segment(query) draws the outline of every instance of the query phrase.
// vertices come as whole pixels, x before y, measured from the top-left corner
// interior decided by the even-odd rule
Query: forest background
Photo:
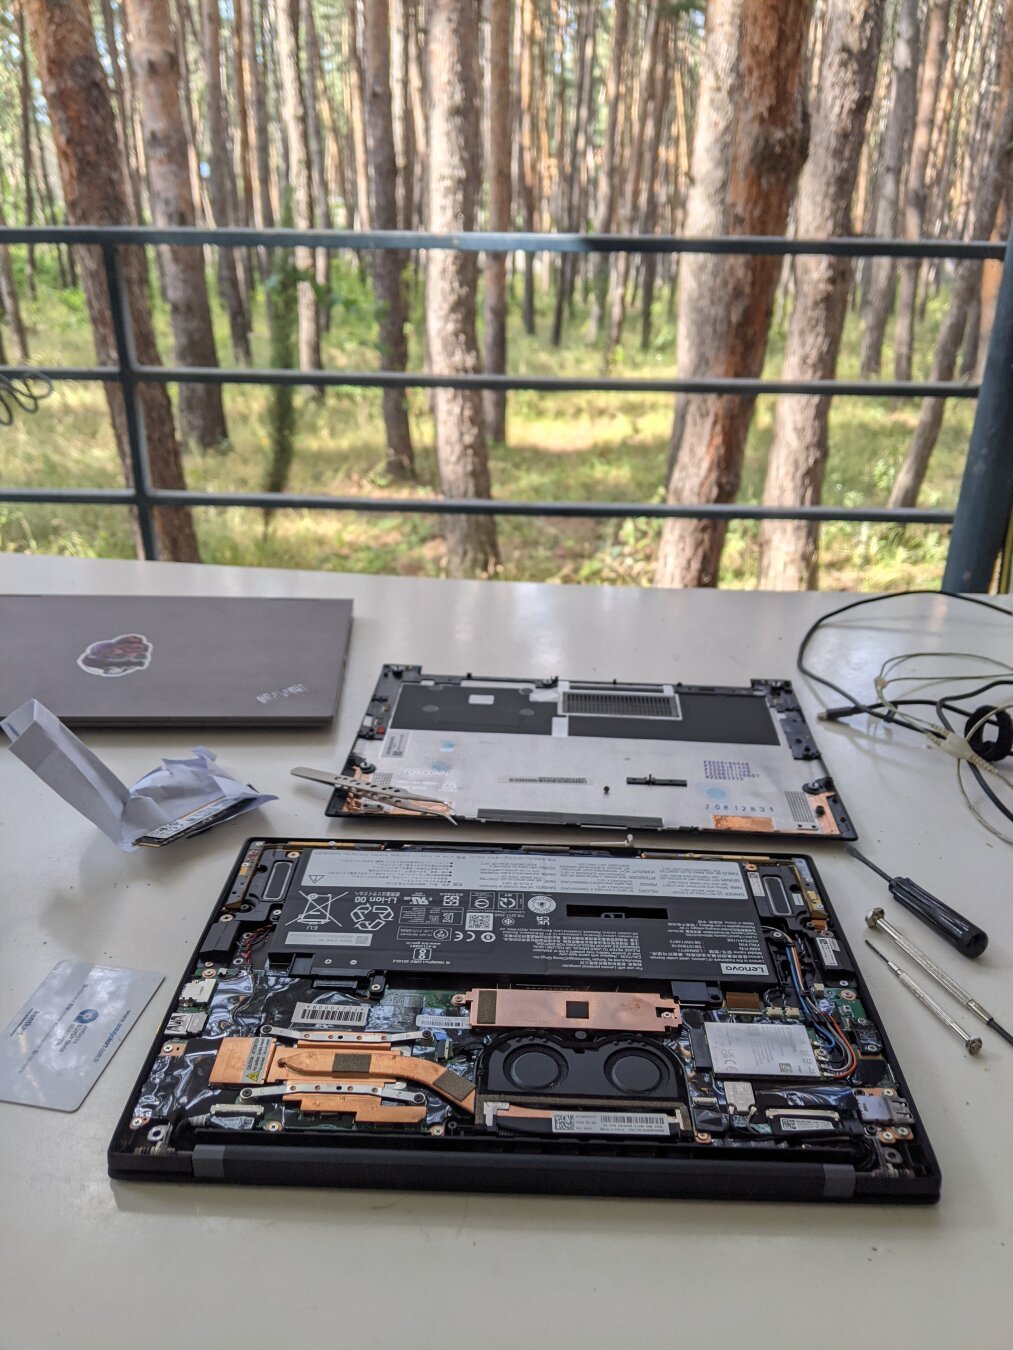
[[[87,223],[457,231],[471,229],[651,234],[1004,238],[1010,226],[1013,131],[1013,0],[447,0],[17,0],[0,15],[0,223]],[[140,359],[160,364],[590,375],[976,380],[985,354],[999,265],[693,255],[330,251],[301,248],[123,250]],[[205,385],[142,389],[154,482],[197,489],[580,500],[954,505],[973,412],[969,400],[689,395],[509,392]],[[157,512],[161,556],[229,563],[544,580],[866,589],[938,583],[949,532],[932,526],[564,520],[226,509]],[[111,357],[112,333],[96,249],[0,246],[0,363],[85,365]],[[0,480],[12,485],[111,486],[123,483],[127,453],[122,405],[114,387],[60,383],[36,413],[0,430]],[[0,549],[131,557],[136,533],[123,507],[0,506]]]

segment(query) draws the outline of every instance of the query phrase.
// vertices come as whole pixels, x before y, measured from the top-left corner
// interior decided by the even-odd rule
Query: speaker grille
[[[670,695],[659,694],[599,691],[566,691],[563,696],[561,712],[565,715],[580,715],[622,717],[677,718],[681,716],[678,700]]]

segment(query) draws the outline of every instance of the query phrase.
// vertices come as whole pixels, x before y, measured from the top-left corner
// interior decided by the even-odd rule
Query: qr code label
[[[488,931],[493,928],[494,918],[493,914],[473,913],[469,913],[466,918],[465,926],[467,930],[476,931]]]
[[[552,1129],[554,1133],[576,1133],[669,1136],[670,1131],[668,1118],[662,1113],[606,1112],[564,1112],[554,1111],[552,1115]]]

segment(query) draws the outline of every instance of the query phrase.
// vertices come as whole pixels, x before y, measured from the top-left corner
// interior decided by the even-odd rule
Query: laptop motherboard
[[[939,1174],[920,1119],[811,861],[801,856],[712,854],[619,848],[500,846],[254,839],[246,845],[181,982],[109,1148],[112,1175],[317,1184],[796,1199],[931,1201],[938,1197]]]

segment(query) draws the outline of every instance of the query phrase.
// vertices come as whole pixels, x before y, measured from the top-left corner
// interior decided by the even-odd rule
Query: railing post
[[[122,393],[133,484],[133,495],[145,558],[149,560],[158,560],[158,548],[152,513],[150,473],[144,415],[139,396],[139,383],[136,378],[137,365],[130,314],[129,295],[116,243],[104,242],[101,247],[117,354],[118,380]]]
[[[961,485],[942,586],[949,591],[987,592],[991,582],[997,556],[1004,544],[1013,511],[1013,230],[1007,244],[989,344]]]

